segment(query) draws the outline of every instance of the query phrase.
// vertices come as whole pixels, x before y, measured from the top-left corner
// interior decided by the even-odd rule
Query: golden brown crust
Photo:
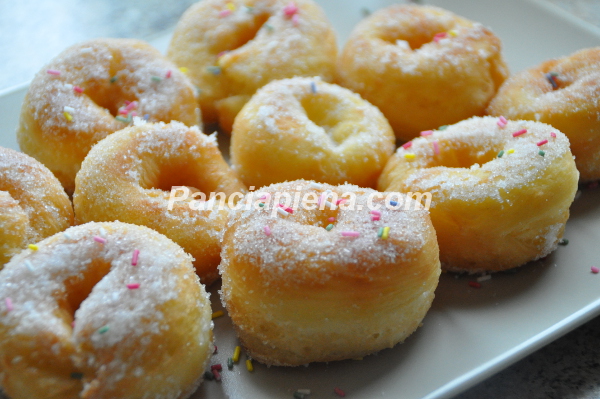
[[[512,76],[504,83],[487,109],[490,115],[502,115],[507,118],[533,120],[549,124],[564,133],[569,139],[572,151],[582,181],[600,180],[600,47],[581,50],[565,57],[544,62],[537,66],[518,73]],[[550,79],[554,80],[555,89]],[[557,76],[549,76],[550,72]]]
[[[346,44],[337,62],[337,81],[343,86],[350,88],[381,109],[393,128],[397,137],[402,140],[410,140],[424,130],[434,129],[442,125],[451,124],[475,115],[483,115],[486,107],[498,88],[508,75],[508,70],[501,54],[501,42],[493,33],[481,25],[436,7],[408,5],[393,5],[374,13],[357,25]],[[444,37],[435,37],[445,33]]]

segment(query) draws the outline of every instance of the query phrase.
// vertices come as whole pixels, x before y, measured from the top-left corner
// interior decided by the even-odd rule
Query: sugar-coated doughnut
[[[317,78],[296,78],[272,82],[260,89],[244,107],[236,118],[231,141],[231,164],[247,185],[263,186],[268,184],[303,178],[334,184],[350,183],[365,187],[375,187],[379,175],[395,148],[394,134],[386,119],[377,108],[350,91],[337,85],[326,83]]]
[[[69,193],[73,193],[75,176],[85,156],[94,144],[111,133],[127,126],[135,115],[144,116],[150,121],[169,121],[176,120],[191,126],[199,123],[200,119],[195,90],[189,79],[155,49],[143,41],[130,39],[97,39],[70,46],[46,65],[34,78],[30,85],[22,107],[17,136],[21,150],[39,160],[55,174]]]
[[[485,27],[437,7],[409,5],[393,5],[374,13],[356,26],[340,55],[337,65],[337,79],[340,84],[360,94],[367,100],[379,107],[390,123],[399,139],[410,140],[422,131],[457,122],[472,116],[484,114],[486,107],[500,85],[508,75],[508,70],[501,54],[501,41]]]
[[[387,208],[382,193],[349,185],[333,186],[300,180],[272,185],[259,190],[268,205],[251,210],[242,209],[233,211],[223,241],[222,262],[219,267],[222,278],[222,299],[242,343],[251,357],[266,364],[294,366],[303,364],[360,357],[399,343],[416,330],[431,305],[440,274],[440,266],[436,236],[426,210],[408,210]],[[294,199],[282,208],[276,209],[280,193],[291,195]],[[336,208],[333,193],[339,199],[348,198]],[[368,206],[372,204],[379,208],[370,213]],[[316,203],[325,204],[322,211]],[[403,195],[396,193],[396,200]]]
[[[503,116],[510,119],[522,119],[538,121],[549,124],[563,132],[569,139],[581,181],[600,180],[600,47],[581,50],[568,56],[547,61],[537,66],[520,72],[510,77],[500,88],[497,94],[490,104],[487,111],[492,115]]]
[[[162,235],[145,227],[114,222],[110,223],[91,223],[71,228],[41,241],[36,252],[28,249],[13,257],[0,274],[0,384],[5,393],[13,399],[121,399],[146,398],[183,399],[189,397],[201,381],[203,372],[213,350],[211,311],[208,295],[195,274],[190,257],[177,245]]]
[[[189,128],[178,122],[152,124],[144,123],[117,132],[98,143],[88,154],[76,179],[76,190],[73,198],[76,217],[79,222],[118,220],[124,222],[147,226],[167,236],[180,245],[195,258],[194,265],[203,283],[209,284],[218,278],[217,266],[220,260],[220,239],[227,220],[228,210],[226,206],[220,208],[218,203],[206,209],[192,209],[189,202],[202,200],[200,196],[192,198],[191,194],[203,192],[207,201],[212,193],[223,193],[227,196],[237,192],[245,193],[246,189],[224,160],[218,148],[215,136],[206,136],[196,127]],[[169,201],[172,195],[171,191],[173,186],[185,186],[189,195],[186,200],[170,202],[173,208],[169,211]],[[177,192],[176,198],[185,195]]]
[[[475,117],[438,131],[429,132],[426,136],[414,139],[398,149],[387,165],[379,180],[379,189],[389,191],[430,193],[432,221],[437,233],[442,267],[449,270],[476,272],[505,270],[546,256],[555,249],[562,235],[577,188],[578,173],[565,135],[545,123],[526,121],[507,121],[503,118]]]
[[[51,172],[43,165],[28,155],[6,148],[0,147],[0,269],[12,257],[30,244],[34,244],[42,239],[64,230],[73,224],[73,211],[71,203],[61,184]]]
[[[187,73],[199,90],[199,101],[205,122],[220,122],[225,131],[230,131],[234,117],[244,104],[256,90],[272,80],[300,76],[321,76],[327,81],[333,80],[337,50],[335,34],[322,9],[312,0],[203,0],[190,7],[184,14],[176,26],[167,56],[179,66],[187,69]]]

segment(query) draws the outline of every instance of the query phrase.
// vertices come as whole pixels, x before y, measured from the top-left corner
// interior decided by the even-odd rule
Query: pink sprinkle
[[[270,236],[271,234],[271,230],[269,226],[267,225],[264,226],[264,231],[267,236]]]
[[[78,93],[83,93],[84,90],[80,87],[79,86],[75,86],[74,85],[73,90]]]
[[[357,231],[342,231],[341,234],[342,236],[347,237],[356,237],[360,236],[360,233]]]
[[[216,354],[218,352],[218,348],[216,344],[213,352],[213,354]]]
[[[133,102],[129,102],[126,106],[125,109],[128,111],[133,110],[131,109],[137,108],[138,104],[138,102],[136,101],[131,101]]]
[[[219,12],[219,17],[225,17],[229,16],[232,12],[230,9],[225,9],[227,10],[223,10]]]
[[[95,241],[102,244],[106,243],[106,239],[103,238],[99,236],[95,236],[93,237],[94,241]]]
[[[129,114],[133,117],[139,116],[137,115],[139,114],[135,111],[133,111]]]
[[[278,206],[282,208],[287,212],[291,214],[295,213],[294,212],[293,209],[282,204],[278,204]]]
[[[264,194],[258,199],[263,200],[268,199],[270,195],[271,194]]]
[[[133,266],[137,266],[138,262],[138,259],[140,251],[137,249],[136,248],[133,252],[132,260],[131,265]]]
[[[298,8],[292,0],[283,10],[285,15],[289,17],[291,17],[298,13],[299,9]]]
[[[550,135],[552,138],[556,138],[557,137],[555,132],[551,132]]]
[[[537,146],[541,146],[549,142],[547,141],[549,140],[545,139],[537,143]]]
[[[344,397],[346,396],[345,392],[341,389],[337,387],[335,388],[334,389],[334,393],[340,397]]]
[[[435,155],[439,155],[440,153],[439,145],[437,140],[436,140],[432,142],[432,144],[434,152]]]
[[[479,283],[475,281],[469,281],[468,284],[470,287],[477,288],[481,288],[482,285]]]
[[[60,71],[51,69],[49,69],[48,68],[47,73],[53,75],[58,76],[62,73]]]
[[[211,370],[216,370],[221,371],[222,369],[222,365],[220,364],[213,364],[215,365],[211,365]]]
[[[402,145],[403,148],[406,149],[410,148],[412,145],[412,141],[410,141]]]
[[[331,217],[327,220],[332,223],[335,222],[336,218],[335,220],[335,217]]]
[[[298,14],[294,14],[292,17],[292,22],[294,26],[297,26],[299,23],[299,16]]]
[[[221,376],[218,370],[216,369],[212,369],[211,371],[216,381],[221,381]]]
[[[378,221],[380,220],[380,216],[378,215],[372,215],[372,221]]]
[[[501,116],[500,116],[497,122],[498,126],[502,127],[506,126],[508,122],[505,117]]]
[[[121,115],[127,115],[128,113],[127,109],[122,107],[122,108],[119,109],[118,113]]]
[[[10,297],[6,297],[5,300],[5,304],[8,312],[12,311],[14,309],[12,301]]]
[[[74,330],[75,327],[75,321],[72,321],[71,326]]]
[[[517,137],[526,133],[527,133],[527,130],[525,129],[521,129],[523,130],[520,130],[516,132],[512,133],[513,138],[514,137]]]
[[[324,199],[326,194],[324,193],[322,193],[319,198],[317,204],[319,208]]]
[[[437,33],[434,37],[434,41],[437,43],[442,39],[448,36],[446,32],[439,32],[441,33]]]
[[[381,212],[377,210],[371,210],[370,213],[377,216],[381,216]]]
[[[428,136],[433,134],[433,131],[432,130],[429,130],[425,131],[421,131],[420,134],[422,136]]]
[[[337,205],[341,204],[347,201],[346,200],[345,198],[340,198],[342,199],[338,199],[336,202],[336,206]]]
[[[127,284],[127,288],[131,290],[133,289],[137,289],[141,286],[140,285],[139,283],[130,283],[132,284]]]
[[[592,266],[591,268],[591,272],[595,274],[598,274],[600,272],[600,268],[596,267],[597,266]]]
[[[172,74],[172,71],[170,70],[169,69],[166,73],[165,77],[168,78],[170,78]]]

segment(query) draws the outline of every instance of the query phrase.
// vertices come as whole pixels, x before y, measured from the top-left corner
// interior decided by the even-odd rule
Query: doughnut
[[[440,274],[440,266],[436,236],[427,211],[395,209],[385,206],[384,194],[352,185],[335,186],[300,180],[271,185],[259,191],[270,200],[264,206],[254,210],[234,209],[224,236],[220,272],[222,276],[222,299],[242,344],[252,358],[266,364],[291,366],[361,357],[404,341],[420,324],[431,305]],[[280,202],[286,195],[294,196],[293,201]],[[334,198],[348,198],[336,207]],[[280,208],[270,206],[278,203],[284,206]],[[395,192],[396,200],[403,195]],[[372,213],[366,208],[373,204]]]
[[[41,241],[36,251],[24,250],[10,261],[0,274],[0,383],[5,393],[13,399],[82,399],[145,398],[182,399],[189,397],[201,382],[202,374],[213,351],[211,309],[208,295],[195,275],[190,256],[168,238],[146,227],[115,222],[111,223],[91,223],[74,227]]]
[[[406,141],[418,136],[418,132],[457,122],[472,116],[484,115],[486,107],[508,74],[508,69],[501,54],[501,42],[492,32],[480,24],[473,22],[437,7],[408,5],[393,5],[375,12],[356,26],[343,49],[337,63],[337,82],[357,93],[380,109],[389,121],[398,139]]]
[[[70,46],[46,65],[34,78],[30,85],[22,106],[17,134],[18,143],[22,151],[43,162],[57,177],[70,195],[74,190],[74,180],[81,163],[93,145],[111,133],[128,126],[135,115],[144,116],[150,121],[168,121],[175,120],[191,126],[199,123],[200,119],[195,90],[189,79],[155,49],[145,42],[131,39],[97,39]]]
[[[304,178],[332,184],[350,183],[365,187],[375,187],[379,175],[395,148],[394,133],[385,118],[378,109],[348,90],[336,85],[323,82],[318,77],[312,78],[296,77],[269,83],[257,92],[237,116],[232,134],[230,151],[232,167],[238,172],[245,183],[259,187],[273,183]]]
[[[64,230],[73,224],[74,215],[71,203],[61,184],[51,172],[43,165],[28,155],[9,149],[0,147],[0,268],[29,244],[33,244],[47,237]]]
[[[204,193],[206,199],[210,199],[210,193],[223,193],[227,196],[234,193],[246,193],[245,187],[225,162],[217,146],[216,136],[206,136],[196,127],[190,128],[178,122],[152,124],[143,122],[114,133],[94,146],[84,161],[76,179],[76,188],[73,199],[76,217],[79,222],[102,221],[120,221],[149,227],[169,237],[195,258],[194,266],[203,283],[209,284],[218,278],[217,266],[220,260],[220,240],[228,215],[227,207],[205,206],[205,210],[191,208],[191,201],[200,202],[201,196],[188,195],[187,200],[173,200],[172,186],[185,186],[185,192],[176,192],[177,199],[187,194]]]
[[[431,218],[437,233],[442,266],[445,270],[475,273],[506,270],[546,256],[555,249],[562,235],[577,188],[578,173],[565,135],[547,124],[529,121],[512,121],[487,116],[471,118],[441,130],[430,132],[399,147],[386,166],[379,180],[379,190],[429,195]]]
[[[322,76],[325,81],[333,81],[337,48],[335,34],[322,9],[312,0],[203,0],[191,6],[183,15],[176,26],[167,54],[170,59],[185,70],[193,82],[199,89],[199,102],[205,123],[220,122],[223,129],[230,132],[234,117],[256,90],[273,80],[299,76]]]
[[[598,99],[600,95],[600,47],[581,50],[566,57],[547,61],[537,66],[520,72],[510,77],[500,88],[487,110],[490,115],[503,116],[510,119],[521,119],[537,121],[549,124],[563,132],[569,139],[581,181],[600,180],[600,103]]]

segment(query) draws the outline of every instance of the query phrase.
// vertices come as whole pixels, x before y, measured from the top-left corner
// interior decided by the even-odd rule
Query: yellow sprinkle
[[[383,230],[381,238],[383,239],[387,239],[389,235],[390,227],[387,226],[383,228]]]
[[[240,351],[241,353],[241,348],[240,346],[236,346],[234,350],[234,353],[232,357],[233,362],[237,363],[239,361]]]
[[[37,245],[33,244],[29,244],[28,247],[30,249],[34,251],[37,251],[39,249]]]
[[[252,361],[251,359],[247,359],[246,362],[246,366],[248,371],[252,372],[253,370],[253,366]]]
[[[227,3],[226,6],[229,10],[234,11],[235,11],[236,8],[234,4],[230,2],[231,3]]]
[[[514,153],[514,149],[510,149],[506,152],[509,154],[510,154]]]
[[[456,30],[451,30],[448,32],[451,36],[455,37],[459,34],[458,33]]]
[[[182,73],[186,73],[190,70],[188,68],[184,67],[180,67],[179,69]]]
[[[221,310],[217,311],[212,314],[212,319],[214,319],[220,317],[224,315],[224,312]]]
[[[69,113],[65,111],[64,114],[64,116],[68,122],[71,122],[73,118]]]
[[[416,157],[416,155],[412,153],[408,153],[404,154],[405,159],[410,160],[414,160]]]

